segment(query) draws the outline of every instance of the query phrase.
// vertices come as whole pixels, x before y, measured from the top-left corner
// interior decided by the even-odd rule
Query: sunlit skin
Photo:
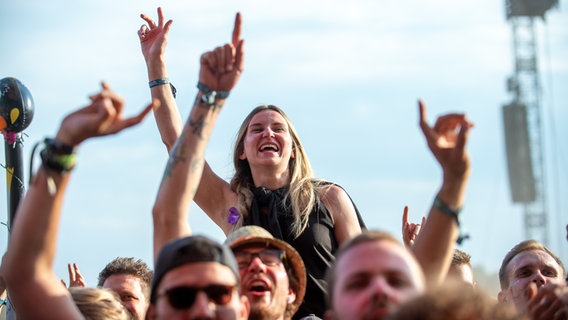
[[[247,319],[248,315],[248,300],[244,297],[239,296],[238,289],[233,291],[231,301],[225,305],[217,305],[208,299],[207,295],[203,292],[199,292],[192,306],[183,310],[177,310],[171,306],[166,296],[162,296],[163,292],[173,288],[185,285],[189,286],[202,287],[213,284],[228,285],[236,285],[237,281],[236,277],[228,267],[215,262],[196,262],[182,265],[167,272],[160,282],[157,288],[158,297],[155,303],[150,305],[148,311],[148,319],[166,319],[170,320],[187,319]]]
[[[326,319],[336,319],[340,320],[353,319],[381,319],[393,312],[399,305],[424,291],[424,277],[420,268],[416,261],[406,249],[401,245],[391,241],[372,241],[359,244],[349,250],[336,262],[335,285],[333,295],[333,308],[332,313],[326,314]]]
[[[561,268],[555,260],[546,252],[539,250],[529,250],[518,254],[507,264],[506,274],[509,284],[508,288],[501,291],[498,296],[500,301],[514,304],[517,309],[521,311],[526,311],[527,305],[530,299],[536,295],[538,289],[549,283],[561,284],[563,281]]]
[[[144,294],[141,281],[138,277],[127,274],[113,274],[106,279],[102,286],[104,288],[110,289],[118,294],[121,302],[134,318],[132,320],[141,320],[145,318],[145,313],[148,306],[148,300]]]
[[[448,273],[447,278],[455,280],[462,281],[469,284],[474,285],[474,281],[473,272],[472,268],[468,265],[466,264],[462,264],[458,265],[451,265],[449,270]]]
[[[281,319],[285,312],[287,305],[293,303],[296,295],[290,290],[288,277],[283,263],[273,266],[268,266],[263,263],[259,257],[254,257],[249,265],[245,267],[239,264],[239,268],[241,280],[241,285],[242,293],[246,295],[249,301],[251,310],[249,319]],[[248,246],[245,248],[240,248],[234,252],[244,252],[257,253],[267,248],[264,246]],[[239,258],[237,254],[237,262]]]
[[[256,168],[252,170],[253,179],[256,185],[262,185],[262,178],[265,174],[271,177],[275,175],[282,184],[288,184],[290,179],[289,174],[288,165],[290,158],[294,157],[292,149],[292,139],[286,121],[278,112],[271,110],[263,110],[254,115],[248,125],[247,132],[244,139],[244,148],[243,153],[239,156],[241,160],[247,160],[251,168]]]

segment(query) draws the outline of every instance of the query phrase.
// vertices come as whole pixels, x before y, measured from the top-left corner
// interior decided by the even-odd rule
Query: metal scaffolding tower
[[[524,229],[526,239],[536,239],[547,246],[549,242],[548,235],[548,221],[545,172],[544,167],[544,142],[541,120],[541,86],[538,65],[537,38],[535,32],[535,20],[540,17],[543,22],[548,9],[558,6],[558,0],[505,0],[507,19],[512,27],[514,62],[514,73],[507,81],[507,89],[512,95],[512,101],[503,107],[503,113],[510,188],[513,202],[522,204],[524,208]]]

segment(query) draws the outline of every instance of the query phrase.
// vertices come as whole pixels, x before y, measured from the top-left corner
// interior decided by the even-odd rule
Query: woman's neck
[[[290,184],[290,176],[288,170],[279,173],[269,170],[251,170],[253,181],[256,187],[263,187],[267,188],[271,190],[275,190],[281,188]]]

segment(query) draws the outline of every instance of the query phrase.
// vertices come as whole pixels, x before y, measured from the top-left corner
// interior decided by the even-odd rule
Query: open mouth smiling
[[[270,151],[274,152],[278,152],[279,150],[278,146],[275,144],[269,143],[271,144],[266,144],[262,145],[259,149],[260,152]]]
[[[270,288],[269,284],[265,281],[260,279],[255,279],[257,280],[252,280],[248,282],[247,287],[247,291],[253,293],[262,294],[268,292],[270,292]]]

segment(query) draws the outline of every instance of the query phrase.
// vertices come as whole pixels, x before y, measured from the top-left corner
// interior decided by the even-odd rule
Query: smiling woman
[[[181,118],[170,85],[151,86],[152,97],[160,101],[162,105],[154,112],[162,140],[170,152],[170,160],[154,211],[155,226],[168,230],[166,225],[173,224],[172,230],[155,232],[155,250],[173,236],[180,236],[190,231],[188,226],[179,223],[187,220],[185,207],[194,191],[194,200],[200,207],[227,235],[242,225],[258,225],[264,227],[275,237],[289,243],[297,250],[304,261],[308,277],[304,302],[296,314],[297,318],[313,314],[322,318],[325,311],[325,271],[334,260],[334,253],[342,242],[360,233],[365,226],[355,206],[345,191],[337,185],[314,177],[307,155],[291,122],[282,110],[274,106],[261,106],[252,110],[242,123],[235,146],[233,157],[235,173],[230,183],[219,177],[202,159],[213,124],[244,69],[244,40],[240,39],[241,27],[241,16],[237,13],[231,42],[201,55],[197,95],[193,110],[182,131]],[[147,64],[150,83],[157,79],[164,79],[163,84],[168,84],[164,56],[166,37],[173,22],[164,20],[162,10],[158,9],[159,21],[155,22],[146,15],[141,15],[148,25],[142,26],[139,33],[143,53]],[[202,173],[197,190],[187,190],[188,184],[194,185],[202,167]],[[185,180],[178,183],[171,182],[178,179]],[[185,205],[177,206],[181,201]]]
[[[334,260],[334,254],[340,244],[349,237],[360,232],[365,226],[355,206],[343,189],[338,186],[314,177],[308,158],[296,131],[286,114],[276,106],[269,105],[258,107],[252,110],[242,123],[235,146],[233,157],[235,174],[230,183],[230,189],[236,196],[236,204],[243,217],[235,225],[259,225],[270,231],[272,235],[289,243],[299,252],[306,265],[308,276],[305,302],[296,315],[298,317],[310,314],[323,315],[323,298],[325,291],[324,273],[327,268]],[[227,225],[226,219],[215,222],[222,228]],[[203,207],[196,196],[196,202],[207,212],[211,212]],[[320,302],[317,297],[322,297]]]

